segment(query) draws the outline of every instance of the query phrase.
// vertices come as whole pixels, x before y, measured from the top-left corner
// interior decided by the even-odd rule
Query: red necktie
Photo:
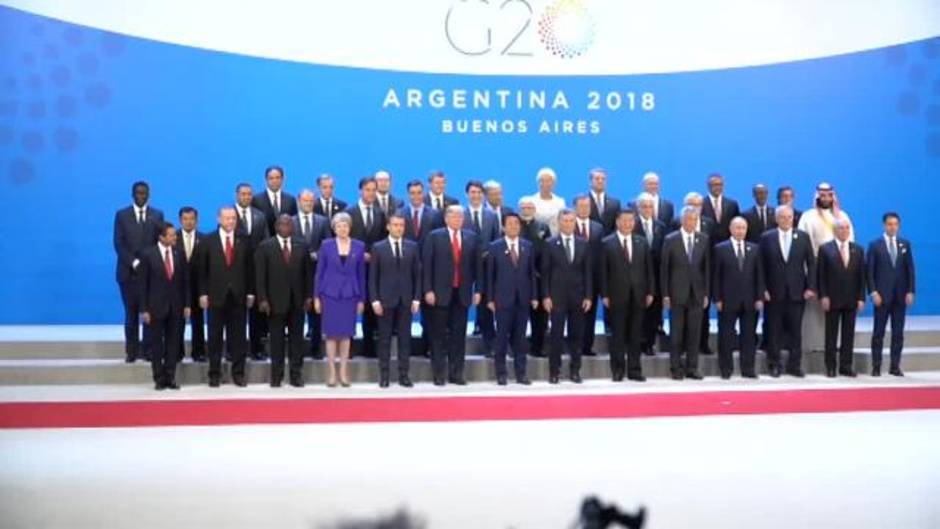
[[[291,251],[289,243],[286,239],[283,244],[282,254],[285,264],[289,264],[290,261]]]
[[[168,280],[172,281],[173,273],[173,264],[169,248],[165,248],[164,263],[166,274]]]
[[[230,235],[226,237],[225,250],[225,262],[227,267],[231,267],[234,259],[234,249],[232,243],[231,237]]]
[[[413,231],[416,238],[420,236],[420,221],[419,214],[418,210],[414,210],[413,215]]]
[[[461,252],[460,244],[456,230],[452,234],[451,242],[454,265],[454,269],[452,287],[457,288],[460,286],[461,278],[460,268]]]

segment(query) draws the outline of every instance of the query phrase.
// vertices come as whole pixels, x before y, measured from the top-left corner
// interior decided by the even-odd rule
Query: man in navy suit
[[[444,172],[440,171],[432,171],[428,177],[429,189],[427,194],[424,199],[426,204],[443,216],[447,207],[459,204],[459,201],[455,198],[446,194],[446,176]]]
[[[857,313],[863,309],[866,290],[866,277],[864,253],[862,247],[850,241],[851,225],[848,220],[839,218],[834,222],[835,239],[820,246],[818,256],[818,278],[820,302],[825,315],[825,363],[828,377],[835,377],[837,366],[839,375],[851,377],[857,376],[853,366],[855,325]],[[841,342],[838,347],[838,363],[836,358],[837,336]]]
[[[596,356],[593,348],[597,315],[597,302],[600,286],[600,258],[602,242],[604,235],[604,228],[602,223],[590,219],[592,199],[590,195],[584,194],[575,197],[572,202],[576,216],[575,235],[588,243],[588,252],[590,253],[594,276],[592,282],[593,290],[590,294],[591,306],[585,315],[584,328],[581,355],[586,356]]]
[[[376,204],[386,218],[403,207],[402,200],[394,196],[391,191],[392,183],[392,178],[390,172],[383,170],[379,170],[374,175],[376,182]]]
[[[512,208],[505,206],[502,186],[497,180],[489,180],[484,183],[485,197],[486,198],[485,207],[494,213],[497,218],[497,224],[500,230],[500,234],[502,234],[503,216],[513,211]]]
[[[645,237],[635,234],[636,214],[631,208],[619,212],[617,220],[617,230],[603,240],[601,252],[600,275],[601,281],[600,290],[605,309],[609,310],[610,325],[612,332],[610,359],[612,377],[615,382],[622,381],[625,373],[630,380],[645,382],[640,360],[640,345],[644,313],[653,302],[655,288],[654,283],[653,258]]]
[[[662,197],[660,189],[660,179],[658,174],[654,172],[646,172],[642,178],[643,190],[650,195],[653,201],[654,213],[654,217],[668,227],[672,227],[675,220],[674,206],[672,202]]]
[[[400,212],[406,221],[403,237],[418,244],[419,254],[429,233],[443,226],[443,215],[439,212],[424,203],[424,185],[420,180],[414,179],[407,184],[408,203]],[[429,356],[429,343],[428,332],[431,317],[429,311],[429,307],[422,299],[420,313],[422,332],[421,339],[414,353],[423,356]]]
[[[551,322],[549,365],[549,383],[558,384],[562,359],[565,348],[565,329],[567,324],[570,353],[570,380],[575,383],[582,383],[580,374],[582,339],[585,313],[590,310],[592,302],[590,296],[594,289],[593,283],[595,267],[591,260],[587,241],[574,236],[576,220],[575,213],[569,209],[563,209],[558,216],[559,235],[549,238],[543,246],[540,266],[541,270],[539,285],[544,309],[550,314]]]
[[[469,180],[465,187],[468,204],[465,208],[463,228],[473,230],[479,238],[485,253],[491,242],[499,238],[501,230],[495,213],[484,206],[484,191],[482,183],[475,180]],[[491,355],[495,333],[494,315],[488,307],[488,300],[484,298],[484,302],[477,306],[473,335],[482,335],[484,353],[485,357]]]
[[[735,323],[740,326],[739,359],[741,376],[748,378],[757,378],[755,366],[756,341],[754,336],[757,313],[763,308],[763,298],[765,290],[762,265],[757,244],[747,241],[748,225],[744,218],[735,216],[730,225],[731,238],[716,245],[713,252],[711,294],[712,300],[718,311],[718,329],[719,333],[718,356],[720,376],[724,379],[730,378],[733,371],[733,351],[735,340]]]
[[[373,247],[368,273],[368,293],[373,310],[378,318],[378,341],[377,348],[380,370],[379,386],[383,388],[389,387],[390,356],[392,333],[397,333],[398,382],[402,387],[413,387],[409,377],[411,342],[411,317],[419,311],[421,276],[419,245],[415,242],[404,238],[406,220],[401,213],[392,213],[387,222],[388,238],[377,242]]]
[[[347,203],[335,196],[335,179],[330,175],[325,173],[317,177],[316,183],[320,196],[315,202],[313,212],[317,214],[326,217],[329,221],[337,213],[343,211],[347,208]]]
[[[503,217],[505,237],[491,241],[486,256],[486,296],[488,307],[496,317],[495,366],[498,385],[507,385],[506,353],[510,343],[513,351],[513,362],[516,382],[523,385],[531,384],[527,374],[527,362],[528,346],[526,334],[530,310],[537,306],[538,300],[534,253],[530,242],[519,237],[521,230],[521,220],[517,214],[509,213]]]
[[[117,255],[116,274],[125,311],[124,328],[126,362],[132,363],[139,357],[150,360],[149,343],[149,326],[144,327],[142,341],[140,335],[139,313],[141,308],[140,299],[140,278],[139,269],[141,252],[156,243],[159,235],[159,228],[164,220],[162,211],[149,205],[150,186],[142,180],[132,184],[132,194],[133,204],[116,212],[114,221],[113,244]]]
[[[241,183],[236,186],[236,201],[235,208],[238,215],[237,231],[240,235],[249,245],[249,260],[254,261],[254,253],[264,240],[269,238],[271,234],[265,213],[253,205],[259,202],[253,198],[251,184]],[[266,355],[262,341],[267,332],[267,318],[258,309],[257,305],[248,309],[249,354],[253,360],[264,360]],[[276,179],[276,172],[269,171],[272,179]],[[231,355],[231,349],[226,352]]]
[[[446,376],[451,383],[465,386],[464,369],[467,317],[467,311],[470,305],[480,303],[483,279],[482,248],[479,238],[472,230],[463,229],[464,219],[463,209],[457,204],[447,207],[445,214],[445,227],[433,231],[425,241],[422,250],[422,288],[424,292],[424,300],[431,308],[432,371],[435,385],[444,386]]]
[[[670,356],[672,378],[680,381],[683,377],[698,379],[703,378],[698,369],[698,356],[700,345],[702,314],[708,303],[710,280],[710,245],[708,236],[695,230],[699,223],[699,210],[693,206],[684,206],[681,215],[681,228],[666,237],[662,252],[660,279],[664,308],[669,310],[671,351]],[[684,363],[681,354],[684,349],[687,354]]]
[[[373,244],[383,239],[387,236],[385,215],[376,203],[377,185],[375,178],[370,175],[361,179],[358,184],[360,197],[357,203],[349,206],[346,211],[351,217],[350,237],[361,241],[365,244],[367,268]],[[360,355],[370,358],[376,358],[375,342],[377,326],[377,318],[370,304],[366,304],[362,314],[362,339]]]
[[[589,175],[590,190],[588,194],[591,199],[591,211],[590,218],[603,226],[605,236],[611,234],[615,229],[616,220],[622,205],[618,199],[610,197],[607,191],[607,182],[608,178],[607,171],[602,168],[598,167],[590,170]]]
[[[867,254],[867,275],[870,294],[874,307],[874,328],[871,341],[872,361],[872,376],[880,376],[881,372],[883,342],[888,319],[891,321],[890,374],[897,376],[903,376],[900,366],[904,337],[904,324],[907,307],[914,303],[915,283],[915,272],[913,252],[910,241],[899,237],[900,219],[898,213],[888,212],[883,215],[884,235],[871,242]]]
[[[659,286],[659,277],[662,247],[667,231],[667,226],[656,218],[654,208],[655,201],[652,196],[645,192],[639,195],[635,202],[638,214],[635,224],[634,234],[643,236],[650,248],[655,279],[654,284],[654,302],[646,309],[643,319],[643,330],[640,342],[641,351],[648,355],[655,354],[653,350],[657,343],[657,336],[662,333],[662,297],[658,290]]]
[[[304,241],[315,269],[319,250],[323,241],[332,236],[329,220],[324,216],[313,212],[317,201],[313,190],[305,189],[298,194],[298,213],[293,219],[293,226],[292,233]],[[320,315],[312,311],[307,311],[308,332],[307,337],[310,341],[309,355],[313,358],[322,358],[323,354],[320,348],[321,338]]]
[[[282,167],[274,165],[265,169],[265,177],[266,189],[255,195],[251,200],[251,206],[261,211],[265,217],[267,229],[266,233],[273,234],[275,221],[282,213],[292,216],[297,214],[297,207],[295,199],[283,189],[285,175]]]
[[[203,234],[197,230],[198,222],[198,211],[194,208],[187,205],[179,209],[180,230],[177,239],[177,248],[184,256],[190,284],[190,300],[191,356],[194,362],[202,363],[206,361],[205,324],[205,313],[198,305],[199,290],[198,283],[198,264],[195,259],[197,255],[196,247],[202,242]],[[177,361],[182,363],[185,353],[185,345],[184,341],[185,323],[180,328],[179,343]]]
[[[141,253],[140,262],[142,320],[150,328],[152,360],[151,365],[156,390],[172,389],[176,390],[180,389],[175,379],[180,330],[190,311],[190,290],[188,270],[182,255],[176,247],[177,234],[174,226],[170,223],[165,223],[159,228],[160,233],[157,245],[149,247]]]
[[[712,219],[716,224],[715,232],[712,242],[717,243],[727,240],[730,236],[730,220],[740,215],[738,202],[723,195],[724,187],[724,177],[716,172],[708,176],[707,183],[710,192],[703,202],[702,216]]]
[[[766,290],[765,297],[769,327],[767,358],[769,375],[779,377],[781,373],[781,351],[784,342],[783,337],[788,335],[789,351],[786,372],[792,376],[803,377],[802,362],[802,320],[806,301],[816,297],[816,260],[813,254],[811,241],[807,233],[794,228],[793,210],[788,206],[777,206],[775,213],[777,227],[762,234],[759,247],[763,265]]]

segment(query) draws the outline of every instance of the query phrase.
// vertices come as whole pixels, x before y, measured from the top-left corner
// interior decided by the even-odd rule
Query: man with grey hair
[[[644,236],[650,249],[653,262],[655,280],[654,295],[654,301],[646,310],[643,320],[643,330],[640,342],[641,351],[649,356],[654,354],[653,349],[657,342],[657,335],[663,334],[662,303],[662,294],[658,291],[659,279],[659,270],[664,239],[668,230],[667,226],[655,217],[654,205],[655,201],[654,197],[648,193],[642,192],[633,203],[638,214],[634,229],[634,234]]]
[[[320,247],[323,241],[332,236],[329,218],[314,212],[317,200],[314,192],[309,189],[303,189],[298,195],[298,214],[293,217],[293,233],[295,237],[302,239],[305,243],[311,260],[315,268]],[[315,359],[324,357],[320,347],[321,338],[320,325],[320,315],[308,310],[307,314],[308,330],[306,336],[310,341],[310,346],[307,355]]]
[[[698,365],[703,310],[707,306],[710,283],[710,244],[708,235],[695,230],[699,222],[699,209],[687,205],[682,209],[680,229],[666,236],[663,248],[660,270],[660,282],[664,308],[669,309],[671,350],[670,359],[672,378],[679,381],[683,378],[702,379]],[[682,350],[686,350],[686,357],[683,362]]]
[[[504,215],[513,211],[512,209],[504,205],[504,201],[503,188],[499,182],[491,179],[486,181],[483,185],[485,197],[485,206],[497,216],[498,225],[501,233],[503,232],[502,221]]]
[[[712,249],[711,245],[716,235],[717,225],[714,220],[703,215],[702,210],[705,200],[702,195],[696,192],[688,192],[684,198],[684,207],[692,207],[698,211],[698,221],[695,226],[695,230],[708,236],[709,240],[709,253]],[[706,304],[702,314],[702,320],[700,328],[701,335],[699,348],[701,354],[709,355],[714,354],[709,345],[710,329],[710,304]],[[681,225],[681,219],[677,219],[677,231]]]
[[[660,190],[660,178],[657,173],[650,171],[643,175],[642,180],[643,190],[653,198],[654,204],[654,217],[661,221],[667,226],[671,226],[674,222],[674,206],[672,202],[662,197]]]
[[[835,239],[821,245],[818,252],[818,280],[820,304],[825,315],[825,355],[826,377],[835,377],[837,369],[840,376],[857,377],[853,364],[856,314],[864,308],[866,291],[866,277],[864,253],[862,247],[850,240],[852,228],[848,218],[836,218],[834,222]],[[837,345],[837,337],[841,343],[838,348],[838,362],[836,357]]]

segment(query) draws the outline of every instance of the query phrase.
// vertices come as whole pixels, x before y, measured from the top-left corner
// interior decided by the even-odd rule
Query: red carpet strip
[[[235,399],[166,400],[74,402],[32,402],[0,403],[0,429],[29,428],[204,426],[259,424],[297,424],[519,420],[636,418],[799,413],[821,413],[940,409],[940,387],[878,388],[692,392],[599,395],[400,397],[379,398]]]

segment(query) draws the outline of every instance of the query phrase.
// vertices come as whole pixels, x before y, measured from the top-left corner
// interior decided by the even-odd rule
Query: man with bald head
[[[851,377],[857,376],[853,364],[856,314],[863,309],[866,290],[866,275],[863,248],[850,240],[851,226],[847,219],[836,219],[834,227],[835,239],[820,246],[818,257],[819,291],[820,304],[825,314],[825,360],[827,377],[835,377],[837,369],[840,375]],[[838,337],[842,343],[838,347],[838,363],[836,355]]]

